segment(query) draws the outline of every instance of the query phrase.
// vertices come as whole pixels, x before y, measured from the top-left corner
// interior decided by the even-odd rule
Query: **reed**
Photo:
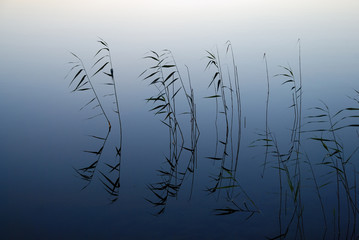
[[[308,123],[314,127],[309,132],[316,134],[320,134],[320,136],[315,135],[309,139],[319,143],[325,152],[323,159],[319,164],[324,167],[330,169],[325,175],[333,175],[336,192],[336,201],[335,216],[333,220],[333,234],[338,239],[345,237],[348,238],[354,234],[356,226],[356,221],[358,210],[356,200],[356,192],[351,190],[356,188],[356,174],[354,174],[354,185],[351,187],[348,169],[352,166],[355,172],[355,166],[351,164],[352,159],[357,152],[359,147],[357,147],[347,156],[344,150],[344,143],[340,142],[339,131],[348,128],[356,128],[356,123],[346,123],[347,120],[357,116],[355,112],[359,109],[353,108],[345,108],[332,115],[328,106],[322,101],[323,107],[314,107],[313,109],[318,113],[314,115],[310,115]],[[345,231],[343,228],[343,218],[348,220]],[[323,184],[323,186],[332,185],[332,180]],[[354,220],[353,224],[349,222],[351,218]],[[347,213],[343,213],[343,209],[347,209]]]
[[[359,91],[355,91],[357,95],[351,98],[356,105],[345,107],[333,113],[323,101],[321,106],[308,110],[315,112],[304,117],[301,40],[298,38],[298,66],[296,72],[289,66],[280,66],[281,73],[275,75],[288,90],[291,98],[290,108],[292,120],[289,134],[283,146],[271,130],[270,82],[267,54],[263,55],[266,84],[265,117],[265,129],[250,145],[264,148],[263,161],[260,171],[261,178],[267,177],[266,171],[271,167],[274,171],[277,183],[276,188],[278,192],[278,205],[276,216],[278,223],[278,234],[268,239],[303,239],[307,238],[305,205],[307,200],[303,192],[309,190],[303,187],[309,182],[315,191],[317,201],[323,220],[321,227],[323,240],[332,235],[336,239],[356,239],[358,223],[357,184],[356,160],[359,145],[348,151],[342,139],[341,132],[350,130],[359,136],[357,119],[359,118]],[[152,197],[145,199],[156,208],[155,215],[164,214],[170,199],[176,199],[179,192],[184,190],[185,180],[190,178],[189,200],[193,195],[197,169],[198,153],[198,144],[200,133],[197,118],[197,106],[189,68],[185,65],[186,71],[181,71],[171,51],[165,50],[160,52],[150,51],[144,58],[152,64],[140,76],[158,91],[145,100],[152,105],[151,110],[168,129],[168,152],[165,157],[165,162],[157,172],[161,180],[146,185]],[[210,72],[208,87],[215,92],[206,98],[215,100],[215,150],[206,158],[213,161],[215,172],[211,177],[212,181],[206,189],[210,196],[216,196],[217,200],[221,198],[223,206],[214,209],[214,214],[219,216],[243,213],[249,218],[262,212],[246,191],[238,172],[241,155],[241,143],[243,135],[242,120],[242,103],[239,76],[232,43],[228,41],[225,46],[225,58],[220,56],[220,50],[206,51],[206,70]],[[73,92],[89,92],[91,98],[80,110],[92,108],[100,112],[90,118],[103,115],[108,125],[105,137],[94,135],[90,138],[101,141],[97,149],[84,151],[93,156],[85,167],[74,168],[79,177],[86,182],[85,188],[91,183],[96,174],[113,203],[119,198],[122,151],[122,126],[118,88],[118,82],[115,78],[109,44],[101,38],[98,42],[101,46],[94,56],[93,73],[89,75],[81,59],[72,53],[77,61],[71,63],[71,68],[67,76],[71,75],[70,86]],[[109,136],[112,128],[109,116],[104,110],[103,101],[92,83],[95,78],[106,79],[105,85],[112,87],[104,97],[112,97],[119,129],[119,143],[110,149],[115,156],[106,160],[102,160],[104,151],[109,148]],[[304,136],[305,140],[319,146],[323,156],[321,162],[310,156],[303,146]],[[335,195],[335,206],[329,210],[323,192]],[[184,112],[182,102],[186,103]]]
[[[81,178],[87,182],[83,189],[87,187],[91,183],[96,172],[98,171],[100,175],[99,179],[107,193],[109,193],[111,202],[115,202],[118,198],[120,185],[120,170],[122,154],[122,126],[120,114],[119,103],[116,84],[111,56],[111,52],[107,43],[102,39],[97,40],[101,45],[101,47],[94,56],[95,61],[91,68],[95,72],[90,76],[83,63],[82,59],[73,53],[71,53],[76,59],[78,61],[71,62],[72,66],[66,77],[76,71],[75,75],[71,80],[69,86],[76,85],[72,91],[73,92],[80,92],[89,91],[93,93],[93,98],[84,105],[80,110],[86,109],[95,104],[92,108],[93,109],[101,108],[101,113],[88,118],[88,120],[103,114],[108,124],[108,129],[105,137],[103,137],[92,135],[92,138],[101,140],[102,144],[99,150],[93,151],[86,151],[84,152],[96,155],[96,158],[87,166],[74,169]],[[115,99],[113,103],[115,104],[116,108],[115,112],[117,115],[119,123],[119,144],[114,147],[115,161],[111,163],[109,162],[104,162],[104,165],[109,169],[105,171],[98,170],[98,164],[100,161],[112,128],[109,118],[99,97],[99,95],[93,84],[93,78],[98,76],[99,74],[103,74],[106,76],[111,78],[111,82],[106,82],[105,85],[113,86],[112,91],[103,97],[114,96]],[[114,178],[110,175],[114,174],[116,173]]]
[[[205,98],[216,100],[216,115],[215,120],[216,144],[215,155],[207,158],[214,161],[214,165],[219,164],[217,174],[210,176],[213,182],[212,186],[207,188],[209,194],[218,193],[217,200],[220,198],[222,190],[224,191],[223,195],[226,202],[226,207],[218,208],[214,209],[216,215],[226,215],[238,212],[244,213],[248,213],[247,219],[251,217],[256,213],[260,212],[257,206],[247,193],[238,179],[237,173],[241,142],[242,130],[242,110],[240,88],[238,73],[238,69],[235,60],[232,43],[227,41],[225,51],[229,64],[223,63],[222,64],[218,49],[214,52],[208,51],[206,57],[208,61],[205,69],[208,70],[214,69],[208,87],[214,86],[214,94]],[[224,74],[223,69],[226,64],[227,66],[227,74]],[[218,128],[219,122],[222,127],[221,132]]]
[[[279,234],[272,239],[280,239],[287,238],[289,233],[294,231],[296,237],[304,240],[305,236],[303,215],[302,188],[302,173],[301,175],[303,149],[301,149],[302,105],[302,85],[301,58],[300,39],[299,41],[299,84],[297,81],[294,72],[291,67],[280,66],[283,72],[273,76],[284,78],[281,85],[289,86],[292,99],[292,102],[289,108],[293,109],[293,120],[289,142],[287,149],[283,151],[276,138],[275,133],[271,132],[269,124],[269,104],[270,88],[268,68],[267,57],[265,53],[263,57],[265,65],[265,70],[267,87],[267,91],[265,113],[265,129],[264,133],[259,133],[258,138],[251,143],[251,147],[265,147],[263,167],[261,177],[263,178],[270,157],[274,158],[273,166],[278,172],[278,185],[279,199],[278,216]],[[289,205],[292,212],[290,215],[286,213]],[[288,192],[291,202],[287,201]],[[270,152],[272,156],[268,156]]]
[[[104,40],[100,38],[101,39],[97,41],[103,46],[96,53],[94,57],[97,58],[95,62],[92,67],[93,68],[98,67],[95,69],[97,69],[93,76],[97,75],[96,74],[102,73],[106,76],[111,78],[111,82],[107,83],[104,84],[108,85],[113,86],[113,93],[110,93],[104,96],[110,96],[114,95],[114,103],[116,108],[114,111],[117,115],[118,116],[119,128],[119,135],[120,141],[119,146],[122,146],[122,126],[118,95],[117,90],[117,86],[114,73],[112,60],[111,53],[108,43],[104,41]],[[109,69],[106,69],[106,65],[107,67]]]
[[[78,56],[73,53],[70,53],[78,60],[75,62],[69,62],[73,65],[69,72],[66,76],[65,78],[70,75],[73,71],[77,71],[73,78],[72,79],[69,85],[69,88],[72,84],[76,84],[76,87],[71,91],[74,92],[92,91],[94,98],[93,98],[81,108],[81,110],[83,109],[90,104],[95,101],[97,104],[94,108],[99,107],[101,108],[101,113],[89,118],[90,119],[97,116],[104,115],[107,121],[108,125],[109,131],[111,130],[111,124],[107,115],[104,110],[103,106],[94,87],[93,86],[92,81],[84,65],[82,60]],[[93,76],[97,74],[99,72],[96,72]]]
[[[163,214],[169,197],[176,197],[183,184],[186,177],[190,172],[192,176],[190,199],[192,195],[194,182],[194,174],[197,163],[197,144],[200,134],[196,116],[196,105],[188,67],[187,67],[188,82],[189,88],[185,86],[184,80],[179,69],[171,51],[163,49],[162,54],[152,51],[143,58],[150,59],[154,64],[142,73],[144,80],[150,81],[150,85],[154,85],[158,91],[157,95],[147,98],[147,102],[152,102],[155,106],[149,111],[154,111],[156,115],[163,115],[162,123],[169,128],[169,157],[166,157],[167,169],[158,170],[162,180],[155,184],[149,184],[148,189],[155,195],[156,200],[145,199],[156,207],[161,206],[160,210],[156,212],[156,215]],[[176,100],[182,91],[188,104],[188,111],[181,114],[190,115],[190,146],[186,146],[185,138],[183,133],[181,124],[178,119],[178,114],[176,110]],[[182,154],[183,150],[189,151],[191,155],[187,163],[180,163],[185,160]],[[181,165],[185,168],[180,169]]]
[[[266,140],[265,147],[265,156],[264,161],[262,174],[262,178],[264,177],[264,173],[266,168],[268,155],[269,143],[269,132],[268,119],[269,105],[270,87],[269,80],[269,76],[267,60],[266,53],[264,53],[263,58],[265,62],[266,77],[267,87],[266,107],[265,114],[265,142]]]

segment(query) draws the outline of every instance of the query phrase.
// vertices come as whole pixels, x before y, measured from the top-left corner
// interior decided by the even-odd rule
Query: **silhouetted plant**
[[[103,185],[105,190],[109,193],[111,202],[115,202],[118,198],[120,185],[120,174],[122,143],[122,127],[119,108],[119,104],[116,86],[116,82],[114,76],[114,72],[112,64],[111,53],[108,45],[102,38],[98,42],[103,46],[95,53],[95,62],[92,66],[94,73],[90,76],[81,59],[76,55],[72,53],[77,61],[71,62],[72,66],[67,77],[74,71],[76,72],[69,85],[76,85],[72,92],[92,91],[94,97],[79,110],[82,110],[95,104],[92,109],[100,108],[102,112],[89,118],[90,119],[104,114],[104,116],[108,124],[108,128],[106,137],[90,136],[94,138],[99,139],[103,142],[100,149],[96,151],[84,151],[96,155],[96,160],[89,165],[85,167],[75,169],[81,178],[87,182],[84,188],[86,188],[91,182],[97,170],[98,166],[112,127],[109,118],[104,109],[103,105],[95,88],[94,87],[92,78],[101,73],[111,78],[111,82],[104,83],[113,87],[113,90],[108,94],[103,97],[114,96],[114,102],[116,109],[114,110],[118,117],[119,125],[119,134],[120,142],[115,148],[115,163],[104,163],[109,170],[105,172],[99,170],[100,176],[100,180]],[[110,177],[115,173],[116,173],[115,177]]]
[[[152,60],[155,64],[143,72],[140,76],[144,75],[144,80],[150,80],[150,85],[154,85],[158,91],[157,95],[147,98],[147,102],[152,102],[155,106],[149,111],[154,111],[156,115],[160,115],[164,116],[161,122],[169,128],[169,157],[165,157],[167,165],[166,169],[157,170],[161,177],[161,181],[157,183],[148,185],[149,190],[154,194],[156,200],[145,199],[156,207],[160,206],[161,208],[156,214],[163,214],[169,197],[176,197],[179,190],[180,190],[185,178],[189,173],[192,174],[192,180],[191,195],[193,188],[194,174],[197,158],[197,144],[199,136],[199,130],[196,117],[196,108],[194,96],[194,92],[191,85],[190,77],[188,67],[187,69],[189,85],[189,91],[187,91],[183,80],[172,53],[168,50],[163,50],[162,54],[152,51],[143,58]],[[185,147],[186,144],[184,138],[181,125],[179,122],[176,110],[176,99],[182,90],[188,103],[189,111],[181,114],[189,114],[191,126],[190,141],[190,146]],[[191,155],[187,163],[183,165],[184,169],[179,169],[183,150],[189,151]],[[180,86],[177,86],[179,82]]]

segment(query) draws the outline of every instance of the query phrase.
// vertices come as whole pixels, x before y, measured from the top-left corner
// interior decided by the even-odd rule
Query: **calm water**
[[[282,239],[354,239],[358,238],[357,175],[358,163],[357,102],[349,97],[358,98],[359,65],[358,2],[347,0],[340,3],[324,1],[253,1],[249,3],[242,1],[136,1],[5,1],[0,1],[0,48],[1,170],[0,227],[3,239],[29,238],[36,239],[160,239],[263,239],[282,235]],[[190,115],[180,113],[190,111],[182,88],[175,98],[175,106],[179,125],[183,133],[185,149],[195,148],[194,154],[182,148],[179,130],[170,137],[169,128],[160,121],[167,115],[148,111],[158,105],[144,100],[159,93],[154,85],[149,85],[151,77],[145,80],[139,75],[155,63],[145,58],[151,49],[160,53],[163,49],[171,49],[188,92],[187,65],[190,73],[196,106],[197,121],[200,132],[198,141],[191,142],[191,128]],[[103,116],[87,119],[101,112],[95,102],[79,112],[81,107],[94,97],[90,91],[70,93],[75,85],[68,87],[76,71],[64,79],[72,65],[67,63],[76,60],[69,52],[77,53],[92,74],[96,71],[94,54],[102,47],[98,37],[105,39],[110,46],[122,123],[121,157],[115,155],[120,145],[120,132],[113,96],[102,97],[113,92],[109,77],[101,73],[92,79],[113,128],[105,140],[92,137],[106,138],[109,126]],[[238,70],[241,98],[240,149],[236,159],[239,127],[235,101],[233,122],[229,89],[224,87],[228,106],[229,131],[227,141],[225,115],[219,112],[217,121],[218,139],[216,133],[216,103],[214,98],[205,98],[215,94],[213,87],[208,87],[216,71],[215,67],[205,70],[208,61],[207,50],[220,57],[224,84],[229,87],[228,70],[235,89],[232,60],[226,52],[227,40],[231,41]],[[300,79],[298,38],[301,38],[302,90],[301,125],[295,125],[297,135],[292,136],[294,116],[291,83],[281,84],[289,78],[275,75],[289,72],[279,66],[292,67],[298,88]],[[328,129],[328,119],[318,107],[325,108],[321,100],[327,104],[332,115],[344,108],[352,108],[336,115],[332,122],[342,119],[335,127],[354,125],[335,131],[312,131]],[[95,162],[100,157],[90,184],[81,178],[78,172]],[[266,137],[266,110],[267,88],[264,52],[267,56],[270,86],[268,117],[268,133]],[[109,180],[119,182],[112,195],[105,190]],[[174,160],[178,156],[178,164],[173,170],[166,159]],[[106,164],[117,165],[120,161],[121,165],[111,172]],[[222,100],[218,97],[219,111],[223,111]],[[171,145],[174,136],[179,137],[177,144]],[[324,119],[325,123],[306,123]],[[173,68],[165,68],[166,77]],[[177,80],[175,90],[181,86]],[[267,162],[262,178],[265,158]]]

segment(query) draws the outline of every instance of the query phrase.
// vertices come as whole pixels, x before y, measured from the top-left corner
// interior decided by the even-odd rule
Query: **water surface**
[[[1,228],[4,239],[25,238],[118,238],[122,239],[145,238],[159,238],[258,239],[277,236],[285,230],[296,203],[291,197],[291,189],[283,172],[283,204],[281,209],[277,159],[271,155],[262,178],[266,147],[250,147],[258,137],[257,133],[265,133],[266,96],[267,92],[266,72],[263,54],[267,56],[270,85],[269,113],[268,124],[283,153],[289,150],[293,117],[291,86],[282,84],[286,77],[273,77],[286,71],[278,66],[292,67],[295,78],[299,79],[299,39],[300,37],[303,87],[302,123],[309,121],[308,116],[319,115],[311,107],[324,107],[320,100],[327,104],[332,114],[346,107],[358,107],[357,103],[346,96],[356,97],[359,59],[359,35],[356,27],[358,2],[346,0],[340,3],[324,1],[251,1],[195,1],[78,1],[5,1],[0,2],[0,59],[1,159]],[[185,64],[189,69],[194,91],[200,134],[197,147],[197,163],[194,174],[187,175],[176,197],[169,198],[164,213],[153,217],[162,208],[154,206],[145,199],[154,201],[155,197],[148,185],[162,181],[156,170],[168,170],[169,140],[168,128],[159,120],[165,118],[148,111],[154,106],[144,100],[158,92],[138,75],[152,65],[150,60],[142,58],[152,49],[160,53],[162,49],[171,49],[184,80],[187,76]],[[309,132],[301,134],[301,206],[303,210],[303,229],[297,230],[297,216],[286,238],[323,238],[354,238],[359,233],[353,233],[355,217],[344,188],[340,188],[340,235],[338,229],[338,215],[336,169],[319,165],[327,153],[323,144],[310,138],[330,137],[329,133]],[[101,180],[108,161],[116,161],[115,148],[119,143],[119,128],[111,98],[104,98],[104,106],[113,125],[91,184],[81,190],[87,183],[80,179],[75,170],[94,160],[94,156],[83,151],[98,151],[102,142],[87,135],[107,136],[107,124],[103,116],[88,120],[99,109],[78,111],[90,99],[87,93],[71,93],[70,78],[64,79],[74,59],[70,51],[81,57],[88,69],[94,62],[93,56],[101,46],[96,40],[104,38],[110,46],[117,84],[123,131],[122,139],[121,178],[117,201],[110,205],[112,197],[107,193]],[[241,144],[236,179],[249,197],[236,187],[219,189],[212,195],[207,191],[215,182],[211,177],[218,175],[221,165],[207,157],[215,157],[216,136],[215,125],[215,99],[204,98],[213,94],[213,87],[207,88],[216,69],[205,70],[207,50],[219,54],[226,75],[232,59],[226,54],[226,41],[231,40],[238,69],[242,106]],[[345,159],[356,149],[358,136],[355,127],[338,130],[338,140],[343,146]],[[218,217],[215,210],[234,206],[227,200],[228,190],[232,199],[255,209],[254,215],[246,219],[251,214],[239,212]],[[308,155],[314,167],[319,186],[331,182],[320,189],[327,219],[326,233],[316,188],[304,152]],[[357,154],[354,154],[346,168],[352,196],[356,203],[355,173]],[[97,77],[94,84],[101,96],[111,91],[103,77]],[[189,147],[190,123],[188,115],[178,115]],[[181,92],[176,99],[178,114],[188,108],[185,95]],[[218,123],[220,140],[225,139],[225,123],[222,115]],[[185,150],[180,160],[183,165],[190,159],[190,153]],[[303,125],[302,131],[317,129],[316,125]],[[356,124],[357,118],[350,118],[341,124]],[[279,212],[282,208],[282,230],[279,226]],[[239,140],[233,135],[234,146]],[[223,146],[219,142],[218,155]],[[285,216],[285,198],[288,212]],[[231,159],[232,153],[225,157]],[[255,203],[254,207],[248,197]]]

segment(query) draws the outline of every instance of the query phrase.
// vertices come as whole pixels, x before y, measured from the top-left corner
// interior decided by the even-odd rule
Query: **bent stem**
[[[119,126],[120,135],[119,133],[120,141],[120,148],[122,145],[122,134],[123,136],[122,129],[122,124],[119,105],[119,100],[118,96],[116,83],[114,73],[112,60],[111,53],[108,43],[104,41],[104,40],[100,38],[98,42],[104,46],[104,47],[99,50],[98,51],[95,55],[95,58],[100,52],[105,51],[108,53],[97,60],[93,66],[93,67],[100,63],[103,63],[99,69],[98,69],[94,75],[98,73],[102,70],[103,70],[105,66],[109,64],[110,68],[110,73],[103,71],[104,74],[110,77],[112,82],[115,98],[116,109],[115,112],[118,116]]]

